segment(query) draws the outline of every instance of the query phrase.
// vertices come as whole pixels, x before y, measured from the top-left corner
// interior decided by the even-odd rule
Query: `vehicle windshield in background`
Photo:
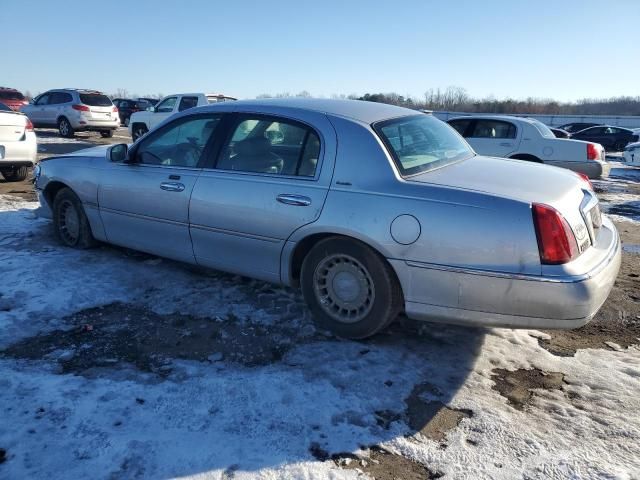
[[[555,138],[555,137],[554,133],[550,130],[551,129],[541,122],[537,120],[530,119],[535,128],[539,131],[542,136],[546,138]]]
[[[392,155],[400,171],[403,176],[415,174],[474,156],[475,154],[469,146],[456,132],[452,127],[429,115],[416,115],[379,122],[373,125],[374,129],[380,136]]]
[[[80,94],[80,100],[83,104],[91,106],[111,106],[112,104],[111,100],[105,95],[99,94]]]
[[[0,100],[24,100],[25,98],[23,94],[17,91],[0,91]]]
[[[4,103],[0,102],[0,111],[6,111],[13,112],[13,110],[6,105]]]

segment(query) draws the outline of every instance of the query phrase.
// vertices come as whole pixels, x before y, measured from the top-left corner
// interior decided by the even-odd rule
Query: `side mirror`
[[[110,148],[109,153],[109,158],[111,162],[115,162],[122,163],[122,162],[127,163],[128,157],[128,144],[117,144]]]

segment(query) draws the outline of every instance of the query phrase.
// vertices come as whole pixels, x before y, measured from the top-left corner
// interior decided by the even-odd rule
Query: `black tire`
[[[104,138],[109,138],[113,137],[113,130],[102,130],[104,131],[100,131],[100,135]]]
[[[93,236],[91,230],[89,223],[80,200],[74,192],[68,188],[62,188],[56,195],[53,202],[53,221],[55,233],[60,242],[66,246],[79,249],[87,249],[95,246],[97,242]],[[71,216],[75,214],[75,218]]]
[[[62,137],[69,138],[74,138],[75,132],[69,121],[66,117],[61,117],[58,122],[58,127],[59,133]]]
[[[2,170],[2,174],[7,182],[18,182],[22,181],[26,179],[28,174],[28,166],[21,166],[19,167],[15,167],[9,170]]]
[[[133,125],[132,132],[132,139],[134,142],[144,135],[148,132],[146,125],[137,123]]]
[[[624,149],[626,146],[626,142],[622,141],[617,141],[614,146],[614,151],[619,152],[624,151]]]
[[[357,241],[339,237],[331,237],[319,242],[312,248],[303,261],[301,272],[301,285],[304,298],[319,326],[329,330],[339,337],[351,339],[361,339],[372,336],[392,323],[403,309],[403,298],[400,285],[390,265],[371,248]],[[346,275],[347,284],[344,288],[351,298],[342,297],[335,292],[333,286],[341,281],[337,275]]]

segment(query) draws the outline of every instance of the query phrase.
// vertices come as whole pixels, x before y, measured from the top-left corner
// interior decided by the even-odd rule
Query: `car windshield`
[[[374,129],[380,136],[392,155],[402,175],[406,176],[415,174],[471,157],[475,154],[469,146],[453,128],[430,115],[416,115],[379,122],[373,125]]]
[[[101,94],[80,94],[80,100],[83,104],[91,106],[111,106],[112,104],[111,100],[105,95]]]
[[[531,122],[535,128],[539,131],[542,136],[546,138],[555,138],[555,136],[551,129],[541,122],[537,120],[531,120]]]
[[[7,100],[24,100],[25,98],[22,93],[18,92],[19,91],[3,90],[5,91],[0,91],[0,99]]]

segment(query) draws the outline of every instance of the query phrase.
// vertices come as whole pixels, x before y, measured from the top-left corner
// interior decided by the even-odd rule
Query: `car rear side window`
[[[0,90],[0,100],[24,100],[25,98],[23,94],[18,91],[4,90]]]
[[[49,103],[50,104],[60,104],[67,103],[72,101],[72,97],[70,94],[63,92],[54,92],[50,94]]]
[[[316,173],[321,147],[320,140],[317,134],[310,128],[300,123],[267,117],[241,117],[232,130],[232,134],[221,152],[216,168],[223,170],[232,170],[249,173],[261,173],[307,177],[313,177]]]
[[[101,107],[112,106],[112,102],[106,95],[100,94],[89,94],[85,93],[79,95],[81,103],[86,105],[93,106],[99,106]]]
[[[179,104],[178,111],[181,111],[192,108],[197,106],[198,102],[198,98],[196,97],[182,97]]]
[[[459,119],[457,120],[452,120],[448,122],[459,134],[464,136],[465,132],[470,124],[472,120],[470,119]]]
[[[430,115],[415,115],[375,123],[373,127],[385,144],[394,159],[401,174],[405,176],[412,175],[472,157],[474,153],[467,143],[446,124]]]
[[[475,138],[504,139],[512,139],[516,138],[516,127],[512,123],[504,121],[496,120],[481,119],[476,121],[476,124],[473,130],[468,137]]]

